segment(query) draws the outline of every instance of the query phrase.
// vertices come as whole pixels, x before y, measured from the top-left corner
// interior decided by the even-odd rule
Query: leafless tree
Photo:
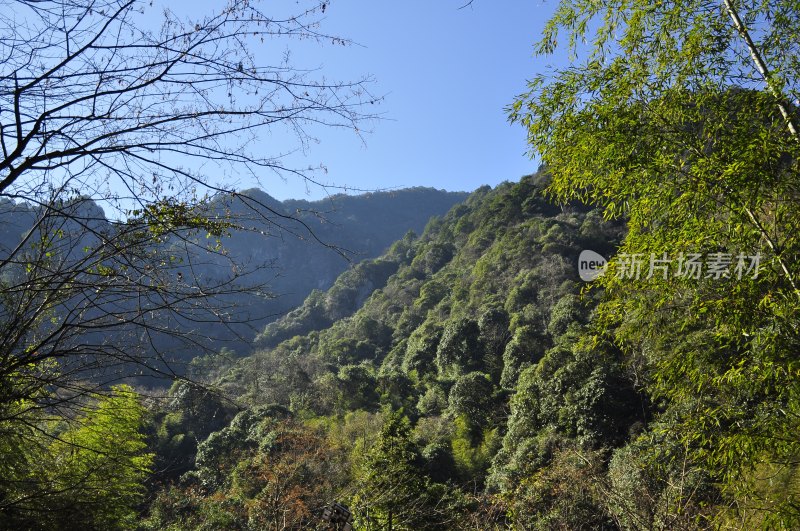
[[[124,198],[141,204],[153,199],[198,189],[202,192],[226,190],[224,183],[211,181],[193,168],[213,162],[260,177],[265,170],[306,174],[284,166],[279,154],[264,155],[248,151],[248,146],[263,130],[292,131],[302,144],[308,140],[307,125],[321,124],[358,130],[363,102],[372,101],[362,80],[352,83],[332,83],[316,76],[317,72],[292,69],[286,56],[276,65],[261,65],[252,50],[256,44],[272,50],[278,39],[294,38],[346,44],[344,40],[318,32],[315,16],[325,11],[326,2],[318,2],[301,14],[277,19],[268,17],[248,1],[232,3],[215,15],[196,21],[183,21],[168,11],[158,33],[139,27],[146,22],[146,6],[135,0],[19,0],[5,3],[0,18],[0,106],[0,139],[4,156],[0,162],[0,194],[32,200],[45,189],[75,190],[103,198],[114,207]]]
[[[266,133],[293,137],[302,150],[322,125],[358,130],[371,117],[362,110],[376,99],[367,92],[368,78],[345,83],[327,81],[320,71],[293,68],[288,55],[271,52],[287,38],[337,46],[349,41],[322,33],[318,25],[330,2],[299,2],[299,13],[275,17],[265,14],[253,1],[233,1],[216,13],[192,21],[168,11],[154,13],[152,2],[132,0],[6,0],[0,4],[0,216],[5,222],[0,233],[0,438],[24,424],[35,428],[39,412],[69,417],[67,409],[111,383],[140,374],[173,375],[173,361],[164,346],[184,351],[204,348],[204,325],[210,321],[225,323],[237,320],[231,296],[241,290],[253,269],[232,262],[218,241],[229,231],[248,223],[209,206],[223,196],[238,202],[240,210],[275,228],[314,237],[307,225],[235,191],[231,176],[248,175],[257,181],[270,172],[314,181],[314,173],[285,164],[286,152],[266,154],[257,142]],[[225,274],[208,275],[208,263]]]

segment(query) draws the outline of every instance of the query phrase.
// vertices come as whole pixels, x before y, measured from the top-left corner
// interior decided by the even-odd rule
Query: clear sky
[[[546,65],[533,57],[533,45],[557,2],[529,0],[475,0],[472,5],[459,10],[466,0],[334,0],[326,12],[321,30],[354,40],[358,46],[321,48],[302,44],[289,47],[298,66],[323,68],[330,78],[350,79],[369,74],[376,80],[371,92],[386,97],[376,109],[384,118],[372,124],[364,143],[351,131],[320,130],[320,143],[311,145],[309,151],[292,156],[291,163],[303,167],[324,164],[329,171],[318,178],[331,185],[366,190],[418,186],[470,191],[484,184],[494,185],[505,180],[515,180],[535,170],[539,163],[528,158],[523,127],[509,124],[504,109],[526,87],[526,80]],[[286,183],[270,175],[263,180],[265,191],[278,198],[322,198],[326,192],[289,177]],[[280,139],[262,138],[263,150],[280,148]],[[197,2],[168,3],[178,13]],[[213,0],[203,0],[203,5],[214,5]],[[268,14],[270,2],[262,6]]]

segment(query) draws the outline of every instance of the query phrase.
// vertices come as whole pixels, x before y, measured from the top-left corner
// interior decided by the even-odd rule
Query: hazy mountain
[[[187,360],[201,353],[203,346],[215,349],[225,347],[245,353],[252,339],[267,323],[301,303],[313,289],[327,289],[341,273],[362,259],[376,256],[409,230],[421,231],[431,216],[443,214],[468,194],[423,188],[355,195],[335,195],[320,201],[295,200],[280,202],[262,191],[251,189],[234,196],[215,199],[208,205],[209,213],[231,221],[240,227],[219,240],[224,253],[204,252],[208,244],[204,234],[188,235],[200,244],[193,247],[174,237],[163,244],[175,257],[174,274],[186,279],[235,279],[237,291],[221,300],[236,324],[228,326],[211,316],[205,317],[199,311],[190,319],[173,318],[167,325],[170,329],[199,339],[198,351],[190,352],[170,334],[151,334],[145,339],[167,353],[167,359]],[[79,260],[84,248],[114,229],[100,207],[88,199],[78,199],[66,207],[75,218],[65,223],[50,219],[49,225],[57,229],[67,254]],[[38,209],[30,205],[5,200],[0,203],[0,255],[9,255],[36,223]],[[124,333],[107,341],[145,341]],[[16,269],[7,266],[3,274],[13,274]],[[154,314],[151,319],[164,321],[164,316]],[[24,244],[35,245],[35,236]],[[39,226],[42,234],[49,229]]]

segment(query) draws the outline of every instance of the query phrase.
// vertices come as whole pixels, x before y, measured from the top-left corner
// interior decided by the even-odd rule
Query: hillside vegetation
[[[185,288],[217,283],[227,287],[207,306],[221,308],[218,312],[195,309],[176,316],[161,315],[162,319],[174,320],[166,334],[151,329],[152,340],[160,355],[171,362],[170,370],[182,374],[185,363],[205,350],[215,351],[223,348],[243,354],[249,352],[252,339],[265,325],[297,306],[315,289],[326,289],[353,263],[380,255],[408,230],[421,231],[431,216],[443,214],[467,194],[419,187],[387,192],[379,192],[352,196],[340,194],[318,201],[289,200],[282,203],[256,188],[233,195],[220,195],[203,207],[203,215],[227,227],[218,238],[210,238],[206,231],[180,231],[154,246],[170,259],[163,269]],[[83,196],[61,206],[61,216],[50,221],[57,245],[57,254],[65,253],[67,263],[85,261],[85,250],[98,243],[103,236],[127,230],[136,220],[109,220],[99,205]],[[0,256],[9,255],[35,226],[42,209],[29,204],[0,198]],[[142,337],[119,334],[113,338],[122,348],[140,344]],[[189,335],[196,344],[196,351],[186,351],[186,345],[169,336],[176,334]],[[4,277],[13,283],[14,268],[6,267],[3,272]],[[124,300],[120,305],[135,306],[136,301]]]
[[[541,165],[536,174],[465,194],[422,188],[283,203],[258,190],[237,191],[231,183],[285,176],[316,185],[326,167],[307,163],[327,126],[362,136],[380,116],[371,76],[340,81],[289,60],[305,55],[272,46],[285,38],[334,47],[357,44],[324,29],[330,1],[293,2],[293,9],[233,1],[194,21],[167,8],[154,19],[139,0],[18,0],[0,13],[0,328],[0,529],[279,530],[703,530],[800,529],[800,7],[799,1],[675,0],[652,2],[561,0],[529,21],[549,16],[533,49],[535,64],[504,113],[527,133],[528,154]],[[408,131],[444,127],[430,147],[442,154],[464,133],[487,142],[455,163],[487,157],[499,166],[497,143],[478,118],[489,97],[462,98],[423,67],[396,79],[424,88],[433,106],[457,113],[468,122],[425,112],[423,122],[398,113]],[[401,141],[393,152],[444,186],[471,181],[463,170],[437,173],[418,143]],[[459,0],[472,17],[491,3]],[[434,23],[435,38],[456,38]],[[582,264],[598,266],[590,281]],[[494,53],[495,67],[512,64]]]
[[[198,445],[195,460],[185,459],[176,485],[158,494],[149,521],[154,528],[184,528],[222,522],[255,530],[287,512],[295,526],[313,526],[325,505],[337,500],[350,506],[358,524],[372,528],[439,529],[546,526],[551,524],[610,526],[630,511],[610,498],[612,477],[633,486],[640,482],[628,459],[609,469],[616,456],[635,451],[634,441],[650,420],[653,410],[615,348],[581,343],[598,293],[586,291],[577,274],[577,256],[583,248],[611,254],[623,235],[624,225],[604,222],[598,212],[576,204],[556,206],[542,196],[547,175],[543,172],[493,189],[481,188],[441,218],[433,218],[419,238],[409,233],[381,257],[363,262],[342,275],[327,292],[314,291],[299,308],[266,327],[253,354],[228,367],[216,367],[216,387],[246,410],[238,413],[218,398],[216,409],[204,405],[206,419],[194,418],[183,397],[192,393],[183,386],[174,387],[175,404],[156,418],[155,436],[159,456],[175,456],[175,445],[213,418],[228,417],[230,422]],[[182,451],[192,453],[195,447],[185,444]]]

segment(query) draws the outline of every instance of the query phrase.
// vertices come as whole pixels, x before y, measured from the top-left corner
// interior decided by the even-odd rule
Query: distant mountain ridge
[[[269,294],[244,288],[242,292],[226,297],[226,303],[236,310],[235,320],[245,321],[231,327],[222,323],[204,322],[200,333],[208,339],[206,347],[216,350],[225,347],[244,353],[257,332],[262,331],[266,324],[302,303],[312,290],[329,288],[338,276],[361,259],[377,256],[410,230],[420,232],[431,217],[444,214],[455,204],[466,198],[467,194],[426,188],[412,188],[386,192],[378,192],[353,196],[341,194],[317,201],[295,200],[279,201],[261,190],[249,189],[233,195],[213,199],[206,207],[206,213],[235,221],[242,229],[233,230],[220,242],[225,250],[225,257],[198,252],[196,257],[178,256],[186,261],[186,278],[190,267],[192,278],[222,278],[229,274],[232,262],[253,271],[246,279],[248,285],[267,287]],[[0,258],[12,252],[36,222],[39,207],[0,198]],[[90,223],[100,233],[112,226],[100,206],[89,199],[79,199],[73,208],[80,211],[81,223]],[[179,352],[176,348],[169,356],[178,361],[187,361],[201,352]],[[178,255],[184,252],[183,248],[168,241],[166,245]],[[172,324],[180,333],[182,327],[199,326],[186,323]],[[162,347],[168,351],[172,344],[165,338]],[[70,253],[80,253],[81,249],[71,249]],[[79,223],[73,229],[80,233]]]
[[[431,188],[416,187],[394,191],[353,195],[338,194],[319,201],[289,200],[280,202],[258,189],[246,190],[232,200],[221,200],[211,207],[228,209],[240,222],[251,213],[252,223],[250,230],[236,231],[223,243],[231,258],[242,264],[271,264],[263,279],[276,297],[258,307],[265,315],[254,315],[253,330],[261,331],[266,323],[300,305],[313,289],[327,290],[341,274],[361,260],[379,256],[393,243],[409,231],[421,233],[431,217],[443,215],[454,205],[466,199],[467,193],[442,191]]]

